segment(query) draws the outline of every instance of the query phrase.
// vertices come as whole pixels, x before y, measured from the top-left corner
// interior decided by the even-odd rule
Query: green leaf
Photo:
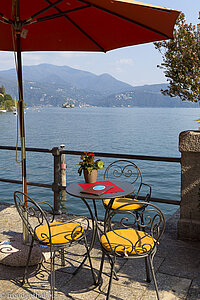
[[[104,162],[101,160],[97,160],[96,162],[97,168],[101,170],[101,168],[102,170],[104,166]]]
[[[162,57],[163,62],[159,65],[157,67],[163,70],[169,84],[168,89],[161,91],[164,95],[168,95],[172,97],[179,97],[183,101],[200,102],[200,48],[199,44],[200,38],[200,33],[197,31],[195,26],[191,24],[187,24],[183,13],[182,12],[177,20],[176,25],[174,31],[174,39],[160,42],[154,42],[155,47],[160,53]]]

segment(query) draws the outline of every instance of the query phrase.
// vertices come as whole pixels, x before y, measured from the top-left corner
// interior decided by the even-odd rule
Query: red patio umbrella
[[[155,6],[131,0],[25,0],[1,0],[0,11],[0,50],[7,51],[13,51],[17,53],[17,72],[19,92],[19,115],[21,146],[22,173],[23,185],[23,192],[27,193],[26,172],[25,139],[23,101],[22,71],[21,54],[24,51],[100,51],[105,52],[117,48],[173,38],[173,30],[175,22],[180,12],[162,7]]]

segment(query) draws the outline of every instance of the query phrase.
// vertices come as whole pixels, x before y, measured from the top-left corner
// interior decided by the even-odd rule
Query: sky
[[[162,62],[160,53],[154,47],[153,43],[134,46],[127,47],[110,51],[106,53],[76,52],[37,52],[23,53],[22,59],[23,61],[23,65],[37,65],[43,63],[47,63],[62,66],[66,65],[67,66],[78,69],[91,72],[97,75],[108,73],[117,79],[135,86],[150,84],[167,83],[163,71],[156,67]],[[187,23],[191,23],[196,24],[200,23],[198,18],[200,9],[200,0],[145,0],[147,1],[140,0],[140,2],[145,2],[151,4],[165,7],[182,11],[185,15]],[[14,57],[13,53],[0,51],[0,70],[6,70],[14,67]]]

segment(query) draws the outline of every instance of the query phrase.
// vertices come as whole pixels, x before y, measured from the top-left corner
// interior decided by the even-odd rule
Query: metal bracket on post
[[[60,189],[61,191],[60,184],[60,149],[57,147],[53,147],[51,151],[52,151],[52,155],[54,156],[54,181],[52,185],[52,189],[54,193],[54,214],[61,214],[60,205]]]

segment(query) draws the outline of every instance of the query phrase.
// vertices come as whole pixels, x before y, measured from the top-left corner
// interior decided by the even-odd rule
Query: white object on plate
[[[93,190],[101,190],[105,189],[105,186],[104,185],[101,185],[93,187]]]

